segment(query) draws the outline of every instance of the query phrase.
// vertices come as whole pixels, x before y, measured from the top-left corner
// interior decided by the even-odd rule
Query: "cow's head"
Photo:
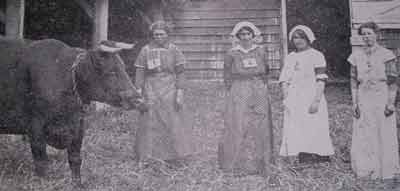
[[[81,62],[79,68],[79,75],[82,80],[84,85],[80,87],[81,91],[86,92],[87,99],[106,103],[118,107],[122,107],[126,109],[133,109],[135,108],[143,111],[147,109],[142,97],[134,86],[125,69],[125,65],[118,52],[123,49],[131,49],[134,45],[130,44],[108,41],[103,41],[97,48],[88,51],[87,56]]]

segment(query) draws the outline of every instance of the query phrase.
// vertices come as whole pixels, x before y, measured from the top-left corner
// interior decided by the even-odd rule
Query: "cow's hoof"
[[[48,161],[46,160],[40,162],[36,162],[35,167],[35,172],[37,176],[43,178],[47,178],[48,165]]]
[[[82,183],[80,178],[72,178],[72,183],[73,187],[77,189],[81,189],[85,187],[84,186]]]
[[[35,173],[38,177],[43,178],[47,178],[47,170],[46,168],[36,167],[35,169]]]

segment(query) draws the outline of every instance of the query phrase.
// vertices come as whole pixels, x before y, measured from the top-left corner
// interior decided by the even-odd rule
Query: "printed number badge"
[[[255,58],[247,58],[242,60],[243,64],[243,65],[245,68],[256,67],[257,67],[257,63]]]
[[[161,60],[158,58],[154,58],[156,59],[151,59],[147,62],[148,68],[148,69],[152,70],[150,69],[154,69],[157,68],[161,66]]]

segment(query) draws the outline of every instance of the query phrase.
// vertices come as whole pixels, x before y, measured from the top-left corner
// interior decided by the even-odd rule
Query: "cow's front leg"
[[[30,140],[31,150],[33,157],[35,169],[36,174],[41,177],[45,176],[47,172],[48,162],[48,157],[46,151],[46,140],[44,128],[45,128],[45,120],[39,117],[33,117],[29,134],[30,136]]]
[[[81,157],[81,149],[83,140],[84,132],[83,119],[80,119],[78,124],[74,127],[74,129],[72,133],[72,141],[70,145],[69,145],[67,149],[68,155],[68,160],[72,174],[72,180],[74,185],[77,186],[82,186],[81,181],[81,176],[80,172],[82,160]]]

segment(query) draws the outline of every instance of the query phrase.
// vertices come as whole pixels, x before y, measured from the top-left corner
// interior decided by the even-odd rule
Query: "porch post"
[[[95,3],[95,9],[94,28],[94,32],[92,40],[92,46],[94,46],[99,42],[102,40],[107,40],[108,36],[108,16],[109,0],[96,0]]]
[[[281,0],[281,19],[282,39],[282,48],[281,63],[281,67],[283,64],[283,60],[288,54],[288,47],[287,30],[287,13],[286,8],[287,10],[286,4],[286,0]]]
[[[7,0],[6,2],[5,31],[5,35],[12,38],[23,38],[24,15],[25,5],[25,0]]]
[[[95,7],[94,26],[94,31],[92,39],[92,46],[95,47],[100,41],[109,39],[108,38],[108,16],[109,4],[109,0],[95,0]],[[95,108],[96,110],[100,110],[108,108],[108,105],[103,103],[97,102],[95,102]]]

